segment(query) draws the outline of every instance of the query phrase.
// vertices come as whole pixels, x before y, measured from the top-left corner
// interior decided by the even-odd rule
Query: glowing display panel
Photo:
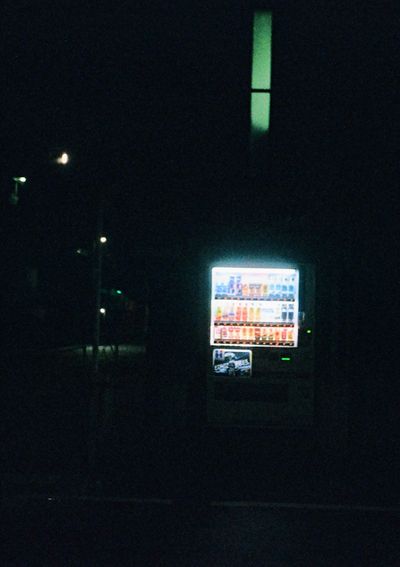
[[[256,89],[269,90],[271,87],[271,43],[272,21],[272,16],[271,12],[265,11],[257,11],[254,13],[253,26],[253,46],[252,69],[252,79],[251,88]]]
[[[292,348],[297,347],[298,341],[298,313],[299,273],[298,269],[266,268],[212,267],[210,314],[210,345],[218,346],[227,345],[238,345],[258,347],[281,347]]]
[[[256,92],[251,94],[251,127],[253,140],[255,139],[269,130],[270,112],[270,93]]]

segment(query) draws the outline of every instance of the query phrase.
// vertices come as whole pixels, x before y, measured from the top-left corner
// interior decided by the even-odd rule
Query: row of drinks
[[[271,275],[262,282],[252,282],[242,281],[241,275],[231,276],[227,279],[222,279],[217,282],[215,288],[215,295],[220,296],[225,296],[266,299],[267,300],[277,300],[281,299],[290,301],[295,299],[295,275],[289,276],[285,276]]]
[[[219,327],[217,325],[214,329],[214,341],[223,340],[257,341],[280,342],[294,342],[294,329],[290,327],[286,328],[270,327],[257,327],[223,326]]]
[[[252,303],[230,301],[217,304],[214,314],[215,321],[269,322],[279,321],[280,322],[294,322],[294,304],[283,304],[273,307],[262,306]]]

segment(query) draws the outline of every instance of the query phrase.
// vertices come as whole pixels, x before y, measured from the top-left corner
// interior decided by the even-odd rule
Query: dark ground
[[[101,365],[104,382],[100,387],[103,426],[99,439],[95,471],[91,476],[87,458],[90,406],[90,351],[85,361],[79,349],[52,352],[43,357],[33,353],[8,357],[4,370],[3,422],[2,531],[5,542],[2,566],[58,565],[335,565],[397,565],[399,509],[395,488],[398,482],[394,468],[386,454],[347,452],[345,457],[330,456],[300,434],[268,436],[265,431],[237,431],[190,428],[172,418],[161,424],[151,423],[146,407],[145,364],[143,353],[122,348],[117,365],[109,349],[101,352]]]
[[[95,501],[43,501],[18,501],[3,507],[2,520],[5,543],[2,565],[12,566],[61,565],[78,566],[99,565],[158,565],[278,566],[307,565],[398,565],[399,548],[398,533],[399,512],[363,510],[344,510],[271,507],[266,508],[221,506],[182,508],[166,503],[115,502]]]

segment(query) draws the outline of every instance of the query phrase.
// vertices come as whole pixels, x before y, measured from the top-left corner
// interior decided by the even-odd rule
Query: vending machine
[[[280,262],[218,262],[209,267],[208,297],[209,311],[209,339],[207,349],[207,420],[210,425],[222,425],[282,427],[308,427],[313,424],[314,408],[314,343],[315,321],[314,309],[315,289],[314,269],[312,265]]]

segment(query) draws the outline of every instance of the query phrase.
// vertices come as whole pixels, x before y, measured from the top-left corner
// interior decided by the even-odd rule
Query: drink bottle
[[[234,303],[232,300],[229,305],[229,310],[228,317],[229,321],[234,321],[235,319],[235,312],[234,307]]]
[[[254,306],[255,305],[251,304],[249,310],[249,321],[254,321],[254,314],[255,316],[254,310]]]
[[[275,328],[274,336],[274,340],[277,342],[279,342],[280,338],[280,331],[278,327],[276,330]]]
[[[242,321],[247,321],[248,314],[247,309],[247,307],[245,303],[244,306],[243,306],[241,315],[242,317]]]
[[[287,335],[287,339],[290,343],[291,342],[294,340],[294,334],[293,329],[289,328],[288,331]]]
[[[293,305],[289,305],[288,312],[288,318],[289,322],[293,322],[294,318],[294,307]]]
[[[249,293],[249,287],[247,283],[243,283],[242,286],[242,296],[244,297],[248,297]]]
[[[235,295],[240,297],[242,294],[242,289],[241,276],[236,276],[236,282],[235,291]]]
[[[236,307],[235,320],[237,321],[241,321],[242,313],[242,308],[241,303],[238,303]]]
[[[268,339],[269,341],[273,341],[274,339],[274,332],[273,328],[268,328]]]
[[[216,340],[221,339],[221,327],[217,326],[215,326],[214,329],[214,339]]]
[[[217,306],[216,311],[215,320],[219,321],[222,320],[222,310],[220,306]]]
[[[234,276],[230,276],[228,285],[228,289],[227,293],[230,295],[233,295],[235,291],[235,280]]]
[[[256,322],[260,322],[261,320],[261,309],[258,305],[255,309],[255,320]]]
[[[288,312],[287,308],[287,304],[282,304],[281,313],[281,320],[285,322],[287,320]]]
[[[235,339],[238,340],[241,338],[240,333],[241,335],[240,331],[241,333],[241,329],[238,325],[238,327],[235,327]]]
[[[275,284],[271,284],[269,287],[269,296],[268,296],[270,300],[272,300],[276,299],[276,291]]]
[[[282,285],[280,280],[278,280],[278,282],[275,287],[276,293],[276,299],[281,299],[282,295]]]
[[[262,296],[264,299],[267,298],[268,294],[268,284],[266,283],[265,282],[262,286]]]
[[[256,340],[260,340],[261,332],[260,333],[260,328],[258,327],[257,326],[254,330],[255,341]]]
[[[234,328],[230,326],[228,329],[228,337],[229,339],[233,339],[234,337]]]
[[[281,335],[282,341],[286,341],[287,339],[287,330],[288,329],[284,328],[283,327]]]

